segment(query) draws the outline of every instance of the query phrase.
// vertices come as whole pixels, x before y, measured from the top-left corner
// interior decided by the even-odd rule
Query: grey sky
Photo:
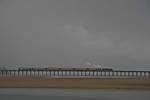
[[[1,0],[0,3],[0,61],[1,64],[35,64],[64,65],[82,65],[88,62],[97,64],[112,65],[116,65],[122,68],[142,68],[140,67],[150,69],[150,27],[150,0]]]

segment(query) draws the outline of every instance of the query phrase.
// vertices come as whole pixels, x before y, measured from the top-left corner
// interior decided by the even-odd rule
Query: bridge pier
[[[140,72],[140,77],[142,77],[142,72]]]
[[[146,72],[144,72],[144,77],[146,77]]]
[[[80,72],[81,71],[77,70],[77,76],[80,76]]]
[[[35,69],[33,72],[33,77],[35,77]]]
[[[44,76],[45,75],[46,78],[47,76],[47,71],[46,69]]]
[[[114,78],[114,71],[112,71],[112,75]]]
[[[128,76],[129,78],[130,76],[130,72],[127,72]]]
[[[32,72],[33,71],[29,71],[30,75],[31,78]]]
[[[31,76],[35,77],[36,76],[41,77],[46,76],[44,77],[59,76],[65,76],[80,77],[84,76],[87,77],[113,77],[111,78],[116,77],[121,77],[119,78],[128,77],[150,77],[150,71],[118,71],[120,70],[114,71],[110,71],[94,70],[87,69],[83,70],[82,69],[80,70],[76,69],[70,70],[71,69],[65,70],[60,69],[58,70],[55,69],[51,70],[0,70],[0,76],[5,77],[10,76],[19,77],[23,76],[22,77],[26,76],[26,77],[28,76],[33,77]]]
[[[14,72],[14,77],[15,75],[15,70]]]
[[[53,71],[54,75],[55,77],[55,71]]]
[[[150,72],[148,72],[148,77],[150,77]]]
[[[0,76],[2,76],[1,70],[0,72]]]
[[[51,70],[49,70],[49,75],[51,78]]]
[[[25,76],[28,77],[28,71],[25,71]]]
[[[91,74],[90,71],[88,71],[88,75],[90,78]]]
[[[63,71],[65,72],[65,76],[69,76],[67,74],[67,70]]]
[[[24,71],[21,71],[23,77],[24,74]]]
[[[108,74],[109,78],[110,77],[112,72],[109,71]]]
[[[87,76],[87,71],[85,71],[85,76]]]
[[[100,71],[96,71],[96,76],[98,76],[98,72]]]
[[[7,76],[9,76],[9,71],[7,71]]]
[[[6,71],[6,76],[8,76],[8,71]]]
[[[37,77],[39,77],[39,70],[37,70]]]
[[[137,72],[135,72],[135,77],[137,77]]]
[[[80,74],[82,77],[82,71],[81,69]]]
[[[124,72],[124,76],[126,77],[126,72]]]
[[[65,71],[61,71],[61,75],[64,76],[65,76]]]

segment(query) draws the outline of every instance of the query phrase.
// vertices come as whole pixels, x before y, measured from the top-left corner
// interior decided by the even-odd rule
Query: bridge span
[[[137,71],[121,70],[115,70],[106,68],[102,69],[98,68],[19,68],[16,70],[7,70],[9,69],[2,70],[1,68],[0,73],[0,77],[5,77],[9,76],[14,77],[59,77],[57,78],[62,77],[72,77],[76,78],[74,77],[80,78],[84,77],[89,78],[87,77],[91,78],[93,77],[94,78],[119,78],[117,77],[122,78],[126,78],[143,77],[148,77],[146,78],[150,77],[150,71]]]

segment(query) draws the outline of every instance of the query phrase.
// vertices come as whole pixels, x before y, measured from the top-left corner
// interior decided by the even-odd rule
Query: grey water
[[[150,91],[145,91],[121,90],[82,90],[64,89],[52,89],[36,88],[32,89],[28,88],[1,88],[0,91],[0,100],[150,100]]]

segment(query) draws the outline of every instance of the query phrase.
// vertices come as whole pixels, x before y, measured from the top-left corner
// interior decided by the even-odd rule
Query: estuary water
[[[81,90],[63,89],[53,89],[35,88],[32,89],[28,88],[1,88],[0,91],[0,100],[150,100],[150,91],[145,91],[121,90]]]

